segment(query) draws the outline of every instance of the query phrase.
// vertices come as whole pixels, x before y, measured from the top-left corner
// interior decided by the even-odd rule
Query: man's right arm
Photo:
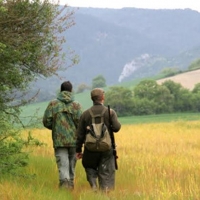
[[[112,109],[111,112],[111,116],[112,126],[113,132],[118,132],[120,130],[121,126],[121,125],[118,119],[116,112]]]

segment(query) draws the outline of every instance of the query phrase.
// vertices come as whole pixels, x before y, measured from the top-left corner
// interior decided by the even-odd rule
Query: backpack
[[[92,118],[92,124],[89,126],[87,126],[87,131],[85,143],[85,146],[88,150],[93,151],[102,152],[107,151],[111,149],[111,140],[109,132],[107,127],[104,122],[104,118],[103,116],[106,110],[106,108],[105,107],[101,114],[94,115],[91,109],[89,111]],[[101,122],[97,124],[96,122],[95,124],[95,118],[96,118],[99,117],[101,118]]]

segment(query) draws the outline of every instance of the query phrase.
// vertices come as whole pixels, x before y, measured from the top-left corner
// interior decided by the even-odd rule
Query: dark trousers
[[[114,189],[115,183],[115,168],[114,161],[113,150],[111,150],[104,152],[92,152],[86,149],[85,147],[83,154],[82,162],[83,166],[85,169],[87,180],[92,188],[96,188],[97,186],[97,180],[99,185],[100,190],[110,190]]]

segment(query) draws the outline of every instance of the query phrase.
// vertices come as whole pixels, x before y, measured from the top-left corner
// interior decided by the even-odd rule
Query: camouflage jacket
[[[52,130],[52,136],[53,144],[54,148],[59,147],[75,147],[76,145],[76,129],[78,126],[79,120],[82,113],[82,111],[81,107],[79,103],[74,101],[74,98],[72,93],[70,92],[64,91],[59,93],[57,99],[51,101],[47,107],[44,113],[43,120],[43,125],[47,128],[51,130]]]

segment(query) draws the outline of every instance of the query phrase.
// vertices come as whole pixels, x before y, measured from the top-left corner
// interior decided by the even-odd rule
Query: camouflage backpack
[[[106,108],[105,107],[101,114],[94,115],[91,109],[89,111],[92,118],[92,123],[91,125],[87,127],[87,131],[85,143],[85,147],[89,150],[92,151],[96,151],[100,152],[107,151],[111,149],[111,140],[109,132],[107,127],[104,122],[104,118],[103,116],[106,110]],[[101,121],[99,124],[95,123],[95,118],[98,118],[96,117],[100,117]]]

